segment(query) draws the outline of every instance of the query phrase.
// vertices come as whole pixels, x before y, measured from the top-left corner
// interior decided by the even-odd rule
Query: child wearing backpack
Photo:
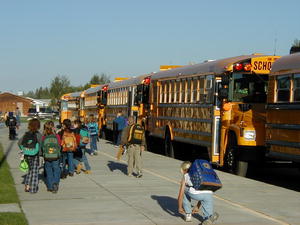
[[[96,119],[92,113],[89,117],[89,122],[87,124],[88,129],[90,137],[90,143],[91,155],[97,155],[97,149],[98,131],[98,124],[96,123]]]
[[[41,153],[42,136],[38,130],[40,129],[40,121],[37,119],[31,119],[28,124],[28,130],[18,142],[18,145],[24,155],[25,161],[26,159],[29,165],[29,170],[25,178],[25,192],[35,193],[38,191],[38,187],[39,179],[38,181],[39,170],[38,172],[39,166],[39,156]]]
[[[74,156],[74,165],[76,169],[76,173],[78,174],[81,173],[82,166],[81,162],[83,162],[85,167],[85,174],[90,174],[91,172],[91,168],[89,164],[88,160],[85,154],[87,151],[86,146],[90,141],[90,136],[87,127],[83,126],[81,121],[79,120],[75,120],[74,123],[74,130],[73,130],[76,135],[79,135],[79,141],[77,151],[80,154]]]
[[[44,125],[44,135],[42,138],[43,142],[42,143],[42,150],[45,163],[44,168],[45,168],[46,176],[46,180],[47,190],[53,193],[57,193],[59,187],[60,175],[60,165],[61,147],[61,143],[60,136],[56,134],[55,135],[54,127],[54,123],[51,121],[47,121]]]
[[[195,213],[199,211],[200,205],[202,212],[203,216],[203,220],[202,225],[211,225],[219,217],[218,213],[213,213],[213,192],[210,190],[196,190],[194,187],[189,175],[189,170],[192,164],[188,161],[186,161],[181,164],[181,173],[183,174],[183,178],[182,178],[178,196],[178,210],[180,214],[185,214],[185,222],[191,222],[192,218],[192,213]],[[191,204],[191,199],[198,201],[198,203],[192,211]]]
[[[71,128],[71,122],[69,119],[65,119],[63,122],[62,127],[61,137],[62,143],[61,141],[62,148],[62,152],[63,152],[62,156],[63,162],[63,174],[68,173],[70,177],[74,175],[74,168],[73,159],[73,155],[77,148],[77,144],[76,137],[74,133]],[[68,162],[68,170],[66,170],[66,159]]]

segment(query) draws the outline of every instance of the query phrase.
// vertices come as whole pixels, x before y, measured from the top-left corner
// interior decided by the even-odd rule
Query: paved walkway
[[[37,194],[24,193],[24,187],[22,183],[24,174],[18,168],[19,160],[17,156],[18,150],[15,141],[11,142],[7,140],[7,131],[0,128],[0,140],[3,144],[4,150],[9,155],[7,159],[16,184],[16,188],[21,202],[21,206],[28,220],[30,225],[64,225],[77,224],[84,225],[107,224],[186,224],[177,210],[177,198],[180,175],[179,168],[181,161],[175,160],[148,152],[144,152],[144,175],[141,179],[126,177],[126,165],[124,161],[119,162],[114,160],[117,149],[102,139],[98,145],[101,150],[100,154],[89,158],[93,173],[89,175],[84,174],[76,175],[61,181],[59,193],[55,194],[47,192],[44,183],[40,181],[40,188]],[[218,172],[224,186],[215,196],[215,210],[221,215],[216,224],[248,224],[300,224],[300,193],[225,173]],[[200,224],[200,216],[196,215],[191,224]]]

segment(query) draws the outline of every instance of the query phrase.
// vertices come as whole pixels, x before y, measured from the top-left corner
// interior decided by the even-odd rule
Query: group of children
[[[19,145],[29,165],[29,170],[25,180],[25,192],[35,193],[38,191],[39,159],[39,155],[45,159],[44,168],[46,180],[47,190],[53,193],[57,193],[59,186],[60,178],[66,178],[67,175],[72,176],[76,173],[80,173],[84,163],[86,175],[92,172],[86,154],[87,153],[92,155],[97,153],[98,126],[93,115],[91,115],[88,122],[84,125],[80,120],[74,120],[73,125],[69,119],[65,119],[60,130],[56,132],[53,121],[49,121],[44,124],[44,128],[43,135],[38,131],[40,127],[40,121],[36,119],[29,120],[28,130],[19,141]],[[189,223],[192,219],[192,214],[198,213],[200,207],[203,215],[203,220],[201,224],[210,225],[218,219],[219,215],[213,211],[213,191],[209,189],[196,189],[191,180],[189,173],[192,164],[189,162],[183,162],[181,166],[181,171],[183,175],[178,196],[178,211],[185,215],[185,221]],[[133,124],[132,118],[129,118],[129,122],[128,131],[122,134],[122,145],[126,142],[128,146],[136,146],[136,144],[129,145],[130,140],[127,136],[131,136],[129,131]],[[134,154],[128,154],[128,176],[132,175],[132,166],[134,160],[130,160]],[[142,149],[136,148],[129,148],[129,150],[135,151],[141,156]],[[137,143],[141,148],[145,146],[145,140],[141,137],[141,143]],[[192,210],[191,205],[192,199],[198,202]],[[138,177],[141,177],[141,167],[138,171]],[[90,143],[90,150],[86,147]],[[139,164],[138,159],[134,164]],[[208,169],[207,165],[204,166]]]
[[[44,161],[44,171],[45,181],[48,192],[57,193],[59,186],[60,178],[65,179],[68,175],[73,176],[75,172],[78,174],[82,171],[83,167],[82,162],[85,167],[84,173],[91,174],[91,168],[85,153],[96,156],[97,152],[98,126],[93,115],[90,115],[86,124],[83,124],[79,119],[72,122],[68,119],[63,120],[61,129],[56,131],[53,121],[47,121],[44,125],[44,129],[42,135],[39,131],[40,127],[40,121],[37,119],[31,119],[28,124],[28,131],[19,139],[18,144],[21,150],[22,157],[29,164],[29,169],[25,179],[25,192],[36,193],[38,190],[39,179],[38,181],[40,157],[43,157]],[[88,144],[90,144],[90,148],[86,148]]]

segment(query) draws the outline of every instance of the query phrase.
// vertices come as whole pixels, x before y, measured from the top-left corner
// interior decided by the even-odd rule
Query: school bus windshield
[[[248,74],[234,73],[233,72],[231,81],[229,85],[229,101],[235,102],[254,103],[264,103],[266,102],[266,98],[267,84],[268,76],[266,75]]]

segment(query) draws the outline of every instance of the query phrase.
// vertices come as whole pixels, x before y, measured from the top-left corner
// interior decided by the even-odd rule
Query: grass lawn
[[[28,225],[25,215],[22,213],[0,213],[0,224],[3,225]]]
[[[4,158],[3,149],[2,145],[0,143],[0,163],[1,161],[0,168],[0,204],[15,203],[19,203],[18,194],[17,196],[16,190],[14,185],[14,181],[11,175],[8,164]],[[3,225],[26,225],[28,224],[24,214],[22,213],[4,213],[0,212],[0,224]]]

